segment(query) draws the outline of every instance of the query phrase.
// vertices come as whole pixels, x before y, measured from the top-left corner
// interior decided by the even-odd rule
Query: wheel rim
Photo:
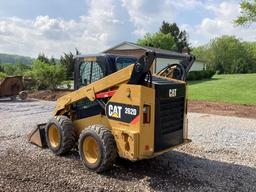
[[[92,164],[96,163],[99,157],[99,147],[96,141],[93,137],[89,136],[85,138],[83,142],[83,152],[85,160],[89,163]]]
[[[51,145],[53,148],[57,148],[58,147],[60,143],[59,142],[59,136],[58,127],[57,129],[56,125],[52,124],[49,128],[48,131],[48,135],[49,141]]]

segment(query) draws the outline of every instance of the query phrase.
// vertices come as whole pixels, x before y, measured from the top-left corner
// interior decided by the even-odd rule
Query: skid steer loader
[[[186,76],[195,59],[193,56],[187,54],[152,52],[147,52],[140,59],[130,56],[114,55],[110,54],[88,55],[77,56],[76,59],[74,85],[76,90],[58,99],[53,115],[47,124],[41,124],[27,136],[29,141],[42,147],[49,147],[51,151],[57,155],[62,155],[66,153],[77,146],[81,159],[87,168],[99,172],[104,171],[112,167],[115,160],[118,156],[132,161],[148,158],[151,158],[169,151],[175,147],[190,142],[188,138],[187,121],[186,90]],[[169,65],[158,73],[153,75],[151,73],[152,66],[157,58],[161,58],[178,60],[178,63]]]

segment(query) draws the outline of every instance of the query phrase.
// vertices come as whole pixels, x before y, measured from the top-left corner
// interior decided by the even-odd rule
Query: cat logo
[[[121,118],[121,114],[122,106],[118,106],[109,104],[108,107],[108,115],[111,117],[117,118]]]

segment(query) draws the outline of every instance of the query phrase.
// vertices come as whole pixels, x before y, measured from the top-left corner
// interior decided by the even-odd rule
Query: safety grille
[[[155,119],[154,142],[154,152],[158,152],[183,143],[184,142],[183,137],[183,130],[184,126],[183,125],[186,90],[185,84],[180,82],[163,79],[158,77],[154,77],[152,83],[154,84],[156,92],[155,101]],[[173,90],[175,90],[173,95],[171,94]]]
[[[168,134],[172,132],[173,132],[184,129],[183,128],[184,106],[184,97],[179,97],[175,98],[160,98],[159,105],[159,117],[160,127],[162,135]]]

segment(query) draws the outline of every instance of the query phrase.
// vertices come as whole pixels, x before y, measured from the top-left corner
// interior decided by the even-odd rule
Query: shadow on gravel
[[[125,180],[131,180],[131,175],[133,179],[140,180],[142,179],[147,181],[152,189],[157,190],[172,191],[174,188],[187,190],[190,189],[204,189],[208,191],[210,189],[225,191],[256,191],[256,169],[250,167],[206,159],[197,157],[184,153],[174,151],[153,159],[139,161],[137,162],[132,162],[125,160],[119,160],[115,168],[111,172],[104,174],[109,177]]]
[[[21,189],[21,191],[119,191],[206,191],[256,191],[256,169],[247,166],[237,165],[192,156],[192,155],[174,151],[153,159],[134,162],[119,159],[113,169],[100,175],[91,171],[86,170],[79,159],[78,153],[74,151],[63,157],[57,157],[51,154],[49,150],[36,151],[37,153],[21,151],[17,152],[12,150],[7,150],[4,156],[0,156],[0,186],[3,186],[3,191],[14,191],[14,189]]]
[[[78,150],[74,149],[72,150],[66,154],[65,153],[65,158],[76,160],[79,160],[80,159],[80,155],[79,154],[78,149],[76,149]]]

